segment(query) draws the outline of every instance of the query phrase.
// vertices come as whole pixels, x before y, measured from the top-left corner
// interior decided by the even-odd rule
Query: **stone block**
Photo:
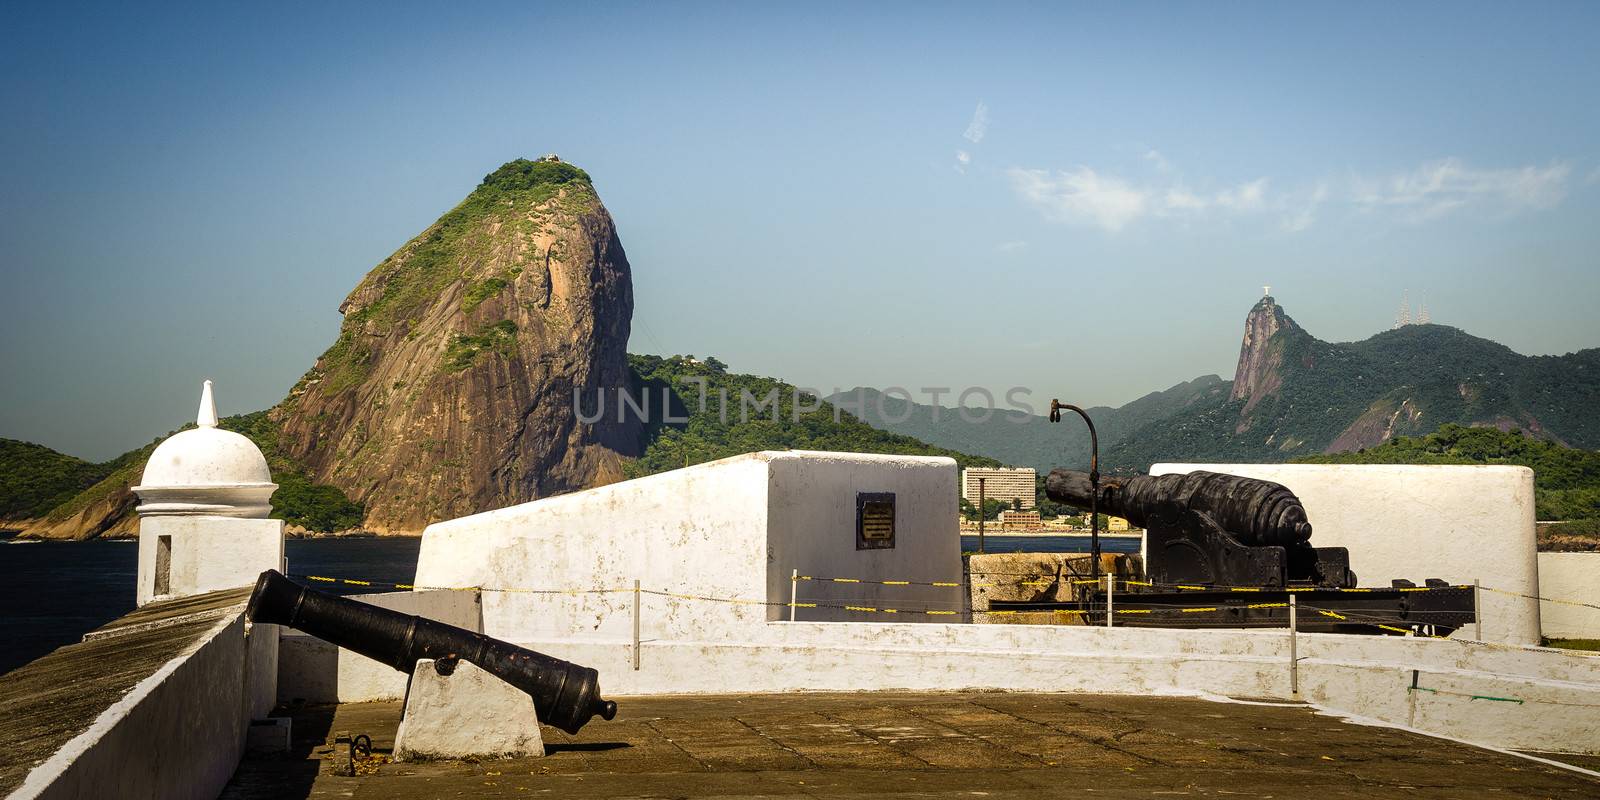
[[[418,660],[408,689],[403,717],[396,736],[395,755],[397,760],[519,757],[544,755],[544,745],[532,697],[467,661],[454,662],[454,669],[443,674],[433,659]]]
[[[246,751],[255,754],[287,754],[291,747],[292,720],[287,717],[268,718],[251,720],[246,739]]]

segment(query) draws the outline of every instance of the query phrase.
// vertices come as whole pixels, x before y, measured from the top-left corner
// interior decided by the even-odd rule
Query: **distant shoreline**
[[[985,527],[984,536],[1033,537],[1089,537],[1092,531],[1073,529],[1056,530],[1044,529],[1012,530],[1002,529],[998,527],[990,528]],[[1132,539],[1138,539],[1143,537],[1143,532],[1127,531],[1100,531],[1099,535],[1103,538]],[[978,528],[963,527],[959,530],[962,536],[978,536]]]

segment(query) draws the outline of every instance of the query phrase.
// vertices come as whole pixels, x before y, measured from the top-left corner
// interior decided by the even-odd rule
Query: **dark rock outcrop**
[[[1262,399],[1276,392],[1282,385],[1282,347],[1273,347],[1273,338],[1284,330],[1299,331],[1299,326],[1281,310],[1271,295],[1262,298],[1251,310],[1247,317],[1240,353],[1230,395],[1231,399],[1245,401],[1242,414],[1248,415]]]

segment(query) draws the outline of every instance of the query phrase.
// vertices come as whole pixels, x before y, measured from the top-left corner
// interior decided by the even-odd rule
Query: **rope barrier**
[[[993,587],[1019,585],[1030,586],[1040,586],[1051,585],[1059,581],[1041,577],[1034,580],[1004,583],[968,583],[956,581],[873,580],[860,578],[826,577],[799,575],[791,579],[796,581],[842,583],[849,584],[865,584],[893,586],[974,587]],[[1073,580],[1073,584],[1096,583],[1099,581],[1087,580]]]
[[[856,613],[937,616],[965,616],[966,610],[880,606],[876,600],[836,599],[831,602],[772,601],[720,597],[644,589],[645,594],[686,600],[777,608],[833,609]],[[303,580],[366,588],[391,588],[401,590],[437,590],[573,596],[630,593],[634,588],[544,589],[513,587],[446,587],[313,575],[295,575]],[[1042,585],[1058,584],[1085,585],[1102,583],[1096,580],[1035,576],[1035,580],[1004,584],[971,584],[943,581],[878,580],[838,577],[794,576],[793,580],[845,584],[955,588],[967,586]],[[1369,625],[1390,632],[1430,638],[1447,638],[1418,633],[1415,628],[1428,622],[1301,605],[1303,609],[1337,621]],[[1117,616],[1220,613],[1238,609],[1265,609],[1286,608],[1287,602],[1266,602],[1232,606],[1186,606],[1174,604],[1115,609],[1112,613]],[[1248,592],[1271,591],[1264,587],[1211,587],[1189,584],[1167,584],[1119,578],[1122,585],[1189,590]],[[1051,614],[1059,616],[1101,616],[1106,610],[1100,609],[1054,609],[1031,611],[1004,609],[971,612],[993,616],[1015,616],[1023,614]],[[1484,590],[1525,598],[1597,609],[1597,605],[1537,596],[1482,586]],[[1276,591],[1316,591],[1371,592],[1372,588],[1327,589],[1304,587],[1292,587]],[[1405,587],[1398,591],[1428,591],[1442,589],[1468,589],[1472,586],[1453,585],[1448,587]],[[1425,618],[1429,615],[1449,615],[1455,612],[1415,610],[1408,616]],[[937,601],[922,602],[922,606],[937,605]]]
[[[873,601],[803,602],[766,601],[742,598],[728,598],[670,592],[659,590],[643,590],[644,594],[680,599],[762,607],[828,609],[862,613],[903,614],[934,616],[962,616],[965,610],[890,607],[866,604]],[[310,575],[298,575],[306,580],[370,588],[389,587],[402,590],[439,590],[575,596],[579,595],[628,593],[632,588],[543,589],[508,587],[439,587],[371,580]],[[1004,584],[965,584],[960,582],[885,580],[797,575],[791,580],[851,584],[898,586],[914,585],[953,588],[965,586],[1050,585],[1058,583],[1085,585],[1102,583],[1092,579],[1067,579],[1039,576],[1035,580]],[[1136,615],[1217,613],[1240,607],[1163,605],[1155,607],[1114,609],[1114,615]],[[1004,609],[973,612],[996,616],[1046,613],[1067,616],[1102,615],[1105,610],[1059,609],[1028,611]],[[1259,592],[1263,587],[1208,587],[1184,584],[1167,585],[1181,589]],[[1412,631],[1381,623],[1404,621],[1390,618],[1369,618],[1381,629],[1404,633]],[[1251,609],[1284,608],[1288,603],[1252,603],[1241,607]],[[1346,621],[1350,617],[1331,611],[1306,607],[1328,617]],[[1121,579],[1122,584],[1154,587],[1164,586],[1153,582]],[[1425,590],[1438,587],[1417,587]]]
[[[1102,585],[1105,579],[1073,578],[1061,576],[975,572],[975,574],[987,577],[998,575],[1027,578],[1031,580],[1003,582],[972,582],[896,580],[881,580],[848,577],[794,576],[795,581],[868,584],[892,586],[920,586],[990,588],[1010,586],[1091,585]],[[1199,584],[1170,584],[1119,578],[1114,581],[1124,589],[1133,586],[1186,591],[1225,591],[1239,593],[1254,593],[1277,591],[1293,593],[1310,592],[1369,593],[1377,591],[1421,592],[1472,589],[1472,585],[1463,585],[1408,587],[1351,587],[1345,588],[1323,587],[1210,586]]]
[[[1456,692],[1427,687],[1411,686],[1406,689],[1411,692],[1426,692],[1431,694],[1467,697],[1472,700],[1481,700],[1512,703],[1521,705],[1526,702],[1521,699]],[[1555,705],[1588,705],[1586,704],[1573,704],[1556,701]]]
[[[641,593],[677,599],[728,603],[732,604],[784,608],[824,608],[865,613],[916,614],[935,616],[962,615],[962,611],[939,609],[911,609],[856,605],[848,603],[789,602],[757,600],[740,598],[724,598],[709,596],[669,592],[658,590],[641,590]]]
[[[1600,610],[1600,605],[1533,595],[1486,586],[1482,586],[1481,590],[1528,599],[1533,599],[1545,602]]]
[[[288,577],[300,578],[311,581],[375,588],[390,588],[412,591],[468,591],[535,594],[555,594],[570,595],[632,592],[632,588],[551,589],[477,587],[458,587],[432,586],[309,575],[292,574]]]

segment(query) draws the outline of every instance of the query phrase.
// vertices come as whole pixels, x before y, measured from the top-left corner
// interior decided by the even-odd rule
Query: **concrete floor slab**
[[[347,797],[359,798],[514,797],[606,798],[621,797],[945,797],[982,798],[1222,796],[1288,798],[1369,797],[1600,797],[1600,780],[1505,754],[1392,729],[1351,725],[1303,706],[1227,704],[1182,697],[983,693],[850,693],[619,698],[619,718],[609,723],[597,719],[575,737],[546,727],[547,757],[476,762],[367,763],[354,778],[337,773],[348,761],[343,745],[329,746],[337,736],[367,733],[381,757],[391,746],[400,711],[398,702],[306,707],[294,710],[296,749],[288,759],[254,758],[242,764],[224,798]]]

